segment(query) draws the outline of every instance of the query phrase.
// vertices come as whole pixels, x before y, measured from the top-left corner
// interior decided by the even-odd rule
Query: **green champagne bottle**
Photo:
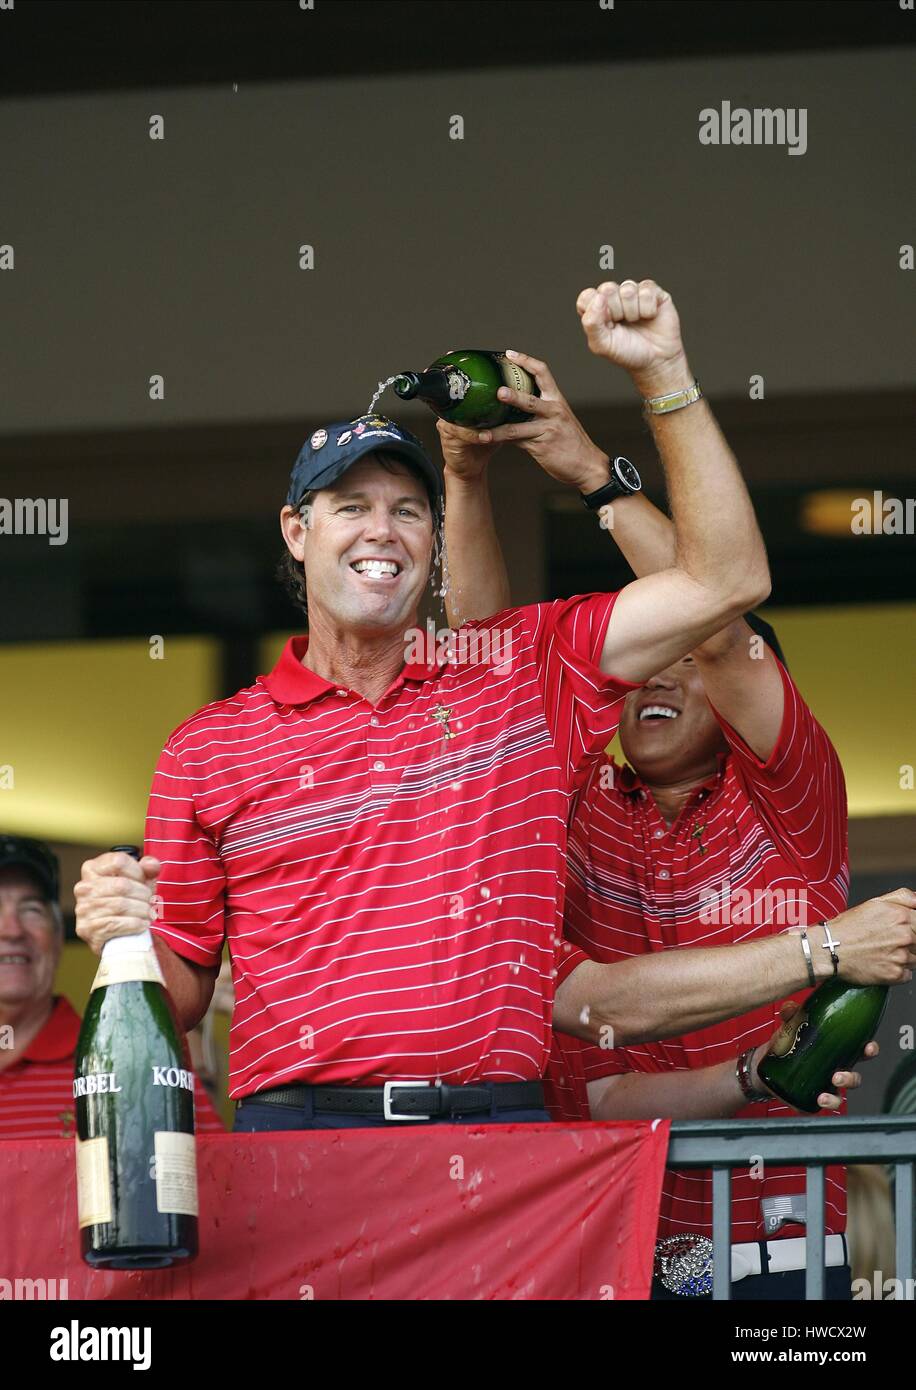
[[[529,414],[499,400],[496,394],[500,387],[507,386],[534,396],[541,394],[532,375],[507,358],[504,352],[484,350],[455,350],[438,358],[423,372],[404,372],[393,381],[393,390],[402,400],[421,399],[439,416],[450,423],[470,428],[491,428],[532,418]]]
[[[874,1038],[887,1003],[888,986],[851,986],[835,976],[812,993],[801,1010],[781,1027],[772,1051],[766,1055],[758,1068],[758,1074],[767,1087],[797,1110],[814,1113],[819,1110],[818,1095],[831,1090],[834,1071],[852,1069],[862,1055],[867,1043]]]
[[[125,1270],[163,1268],[194,1257],[198,1250],[198,1207],[194,1120],[194,1084],[186,1038],[164,984],[149,930],[106,942],[81,1027],[75,1061],[76,1151],[79,1220],[83,1260],[94,1267]],[[139,859],[135,847],[115,846]]]

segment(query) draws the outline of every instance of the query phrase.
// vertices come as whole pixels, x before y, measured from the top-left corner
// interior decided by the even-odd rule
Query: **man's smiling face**
[[[707,701],[699,669],[690,655],[669,666],[627,697],[620,726],[621,745],[628,762],[643,779],[651,784],[668,785],[696,776],[699,781],[715,769],[717,753],[727,751],[727,743]]]
[[[25,868],[11,867],[0,870],[0,1007],[20,1005],[43,996],[50,997],[62,944],[60,931],[52,907],[38,883]]]
[[[430,573],[433,537],[433,519],[426,490],[405,463],[392,459],[383,464],[371,453],[358,460],[334,485],[314,493],[301,545],[307,588],[310,618],[319,611],[331,625],[347,631],[369,635],[403,632],[415,621],[420,598]]]

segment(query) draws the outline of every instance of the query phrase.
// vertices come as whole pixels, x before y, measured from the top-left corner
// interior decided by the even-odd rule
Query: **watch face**
[[[628,492],[633,492],[641,490],[641,478],[636,468],[630,461],[623,457],[614,458],[613,469],[614,473],[621,486]]]

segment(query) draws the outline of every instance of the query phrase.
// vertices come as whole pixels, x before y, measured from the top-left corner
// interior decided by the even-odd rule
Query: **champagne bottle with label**
[[[164,1268],[198,1254],[198,1207],[194,1120],[194,1084],[186,1038],[163,980],[149,931],[112,939],[104,945],[77,1044],[74,1085],[77,1130],[76,1147],[79,1221],[83,1259],[94,1267],[126,1270]],[[116,846],[140,858],[134,847]]]
[[[889,989],[885,986],[853,986],[836,977],[827,981],[812,993],[800,1011],[782,1026],[772,1049],[763,1059],[758,1068],[759,1078],[779,1097],[798,1110],[813,1113],[819,1110],[818,1095],[832,1090],[832,1076],[837,1070],[851,1070],[861,1057],[868,1042],[874,1038],[886,1006]]]
[[[485,350],[454,350],[438,358],[423,372],[405,371],[394,380],[393,389],[402,400],[421,399],[439,416],[450,423],[469,428],[494,428],[500,425],[531,419],[530,415],[497,398],[499,387],[507,386],[534,396],[541,394],[532,375],[506,357],[505,352]]]

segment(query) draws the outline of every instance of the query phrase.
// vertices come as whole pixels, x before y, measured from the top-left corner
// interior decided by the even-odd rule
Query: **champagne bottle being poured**
[[[448,352],[435,361],[423,372],[405,371],[394,379],[393,390],[402,400],[421,399],[442,419],[460,426],[482,429],[530,419],[529,414],[497,398],[499,387],[507,386],[534,396],[539,396],[539,389],[532,375],[507,358],[505,352],[499,351],[465,349]]]

